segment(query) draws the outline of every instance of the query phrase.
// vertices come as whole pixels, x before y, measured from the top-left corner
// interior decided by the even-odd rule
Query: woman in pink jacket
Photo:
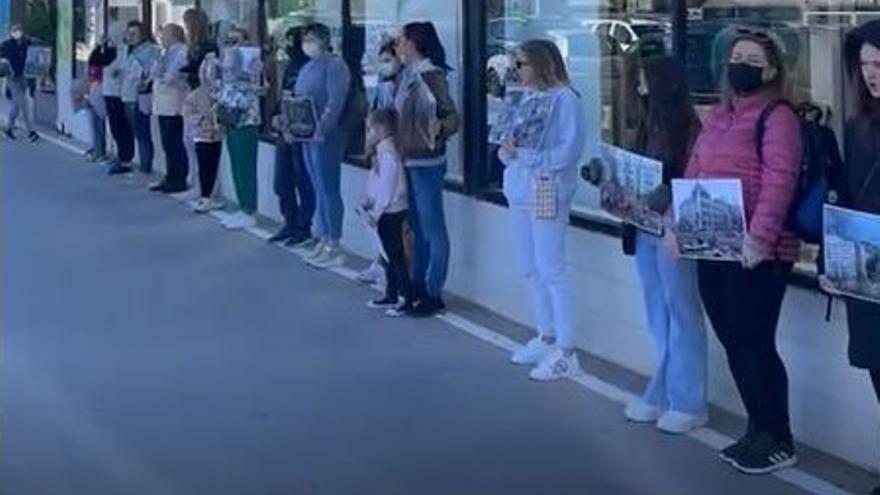
[[[789,421],[787,372],[776,348],[776,330],[788,276],[798,255],[799,241],[785,226],[795,191],[800,161],[800,129],[798,119],[789,105],[775,105],[784,94],[785,74],[782,49],[767,34],[754,31],[739,31],[731,44],[730,56],[722,81],[724,99],[709,114],[693,147],[685,176],[693,178],[738,178],[742,184],[747,227],[741,264],[719,261],[701,261],[698,270],[700,290],[710,321],[727,354],[729,366],[748,415],[748,431],[742,439],[721,452],[721,457],[743,473],[764,474],[797,463]],[[759,157],[756,126],[764,108],[769,109],[760,145],[761,152]]]

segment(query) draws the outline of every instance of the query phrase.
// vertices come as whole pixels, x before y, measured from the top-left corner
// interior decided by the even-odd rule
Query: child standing
[[[221,129],[217,123],[214,114],[215,101],[212,93],[214,85],[213,75],[216,71],[216,57],[214,53],[210,53],[205,58],[199,70],[200,85],[189,93],[184,100],[182,113],[194,143],[198,164],[200,195],[193,208],[195,213],[203,214],[223,208],[223,203],[213,199],[222,150],[223,133]]]
[[[406,177],[393,135],[396,127],[396,113],[391,109],[377,109],[370,113],[367,120],[367,151],[373,164],[368,176],[366,197],[361,206],[366,222],[377,229],[386,258],[385,273],[387,282],[385,296],[380,299],[368,302],[369,307],[379,309],[388,309],[388,316],[398,316],[405,307],[412,302],[410,279],[404,252],[403,231],[408,212]],[[401,295],[405,299],[402,305],[399,300]]]

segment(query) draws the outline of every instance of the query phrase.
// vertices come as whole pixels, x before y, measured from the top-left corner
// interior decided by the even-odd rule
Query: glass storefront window
[[[378,81],[377,68],[378,52],[384,42],[395,37],[403,25],[412,22],[430,21],[434,24],[446,52],[447,62],[453,69],[447,76],[450,93],[460,114],[464,117],[462,106],[465,77],[462,67],[461,33],[464,21],[460,2],[439,2],[435,0],[405,0],[394,2],[383,0],[352,0],[351,5],[352,24],[361,34],[363,41],[363,52],[359,65],[368,101],[373,97]],[[448,142],[448,178],[457,182],[464,182],[464,153],[461,145],[461,130]]]
[[[491,128],[498,116],[506,91],[513,83],[513,67],[511,55],[518,44],[535,37],[554,41],[564,58],[574,89],[579,93],[587,120],[585,161],[596,154],[599,139],[618,144],[626,138],[625,118],[627,109],[625,89],[630,83],[625,68],[627,59],[641,36],[656,35],[669,39],[668,23],[643,14],[629,16],[611,12],[610,7],[599,7],[600,3],[578,0],[486,0],[487,58],[484,69],[486,73],[487,125]],[[598,209],[598,193],[593,188],[580,187],[575,203],[576,210],[602,221],[613,221]],[[498,191],[501,186],[502,166],[497,157],[497,147],[489,144],[489,188]]]
[[[170,23],[174,23],[183,26],[183,15],[186,10],[195,6],[194,2],[190,0],[152,0],[152,24],[151,29],[154,34],[159,32],[162,26]]]

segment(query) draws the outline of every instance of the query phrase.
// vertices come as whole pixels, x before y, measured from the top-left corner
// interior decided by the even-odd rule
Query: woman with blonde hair
[[[158,117],[162,145],[166,156],[166,174],[163,180],[151,186],[151,190],[170,194],[183,192],[188,189],[187,180],[189,166],[184,140],[184,124],[182,114],[183,101],[188,91],[186,76],[180,71],[187,63],[187,54],[184,29],[178,24],[167,24],[162,29],[161,34],[162,54],[153,69],[154,92],[153,111]]]
[[[549,100],[551,110],[544,124],[543,136],[534,148],[509,139],[502,143],[498,155],[505,167],[503,189],[509,204],[520,273],[530,284],[537,336],[512,356],[513,363],[536,366],[529,375],[532,379],[542,381],[558,380],[579,374],[580,368],[574,348],[570,290],[565,257],[565,244],[570,212],[577,185],[577,166],[585,147],[585,120],[578,94],[572,89],[563,59],[557,47],[548,40],[529,40],[520,45],[514,53],[516,75],[519,81],[529,92],[528,98]]]

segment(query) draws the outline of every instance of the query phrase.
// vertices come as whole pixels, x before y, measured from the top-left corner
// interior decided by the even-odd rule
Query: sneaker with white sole
[[[230,230],[239,230],[248,228],[256,225],[256,221],[254,217],[243,212],[239,211],[230,216],[224,220],[223,225],[226,228]]]
[[[745,474],[756,475],[763,475],[794,466],[799,461],[792,444],[775,440],[770,435],[763,433],[757,433],[739,450],[732,454],[729,461],[736,469]]]
[[[664,433],[681,435],[708,424],[708,416],[704,414],[700,415],[696,415],[677,411],[668,411],[657,420],[657,428]]]
[[[369,301],[366,306],[371,309],[381,309],[386,310],[396,308],[401,304],[398,298],[394,298],[382,297],[384,298]]]
[[[308,261],[309,264],[316,268],[323,269],[329,269],[338,267],[344,265],[346,260],[346,256],[342,249],[338,246],[327,245],[322,254]]]
[[[529,377],[534,380],[543,382],[556,381],[577,376],[581,374],[581,370],[576,353],[567,354],[564,350],[556,349],[549,355],[536,367],[530,372]]]
[[[514,364],[521,365],[535,365],[539,364],[548,356],[553,352],[555,348],[553,344],[548,343],[539,336],[532,339],[522,347],[512,354],[510,361]]]
[[[326,241],[322,240],[318,240],[317,242],[312,245],[311,249],[303,249],[300,253],[304,261],[309,262],[322,256],[328,246]]]
[[[204,214],[208,213],[212,211],[221,210],[224,206],[222,202],[217,201],[210,198],[199,198],[195,203],[193,210],[196,213],[200,214]]]
[[[628,403],[624,412],[625,416],[629,421],[637,423],[652,423],[658,421],[662,414],[660,408],[649,403],[641,399]]]

